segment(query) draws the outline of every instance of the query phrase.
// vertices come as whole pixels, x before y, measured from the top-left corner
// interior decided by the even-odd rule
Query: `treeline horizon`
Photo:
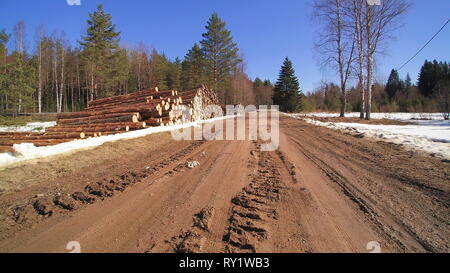
[[[375,82],[373,86],[372,108],[374,112],[431,112],[450,113],[450,63],[445,61],[439,61],[435,60],[431,61],[425,60],[414,83],[408,72],[405,79],[401,79],[397,70],[392,69],[387,82]],[[324,82],[312,92],[308,92],[305,97],[304,106],[304,111],[340,111],[341,107],[342,95],[340,88],[336,83],[330,82]],[[347,100],[347,112],[359,112],[361,103],[360,100],[360,90],[355,86],[348,89]]]
[[[244,61],[230,32],[226,28],[226,24],[214,12],[207,23],[201,40],[193,45],[182,59],[178,57],[171,61],[163,52],[139,42],[136,46],[119,46],[120,34],[113,23],[113,17],[104,11],[103,5],[99,5],[96,11],[89,14],[86,31],[75,45],[70,45],[63,31],[54,31],[51,35],[47,35],[42,24],[36,29],[34,49],[28,51],[25,21],[20,21],[13,27],[12,34],[3,29],[0,33],[0,112],[16,114],[26,112],[61,112],[82,110],[90,100],[116,95],[120,95],[154,87],[183,91],[205,85],[217,91],[221,104],[243,104],[268,105],[272,104],[272,82],[256,78],[253,82],[245,72]],[[14,45],[14,49],[8,53],[7,43],[11,41]]]
[[[216,90],[221,104],[266,105],[278,104],[286,111],[361,111],[364,85],[359,82],[349,87],[342,83],[324,82],[312,92],[303,94],[301,80],[297,78],[291,62],[287,57],[282,64],[278,80],[273,83],[269,80],[263,80],[257,77],[252,81],[245,71],[245,62],[225,22],[221,20],[217,13],[213,13],[207,23],[201,40],[190,48],[183,58],[170,59],[164,53],[141,42],[134,46],[120,46],[120,33],[116,29],[112,16],[104,11],[103,6],[99,5],[96,11],[89,14],[85,33],[80,37],[75,45],[70,45],[63,31],[55,31],[51,34],[47,34],[42,25],[37,28],[32,50],[25,50],[31,46],[26,43],[27,38],[25,22],[19,21],[10,33],[4,29],[0,31],[0,113],[15,114],[29,112],[61,112],[82,110],[90,100],[116,95],[126,94],[153,87],[183,91],[205,85]],[[431,62],[425,61],[417,80],[417,84],[413,84],[409,74],[405,80],[400,79],[396,70],[392,70],[387,83],[374,82],[370,105],[374,112],[449,112],[449,63],[435,61]],[[10,53],[6,45],[10,42],[15,46]]]

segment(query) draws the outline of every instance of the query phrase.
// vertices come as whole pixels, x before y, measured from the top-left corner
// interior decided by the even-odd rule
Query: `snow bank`
[[[439,113],[371,113],[371,119],[382,119],[403,120],[443,120],[443,114]],[[298,114],[293,114],[294,116],[311,117],[339,117],[340,113],[318,112],[310,112],[312,113]],[[346,113],[346,117],[359,117],[361,113],[357,112],[349,112],[351,113]]]
[[[0,126],[0,132],[44,132],[46,127],[51,127],[56,125],[56,122],[52,121],[53,122],[35,122],[27,123],[26,125],[22,126]]]
[[[55,145],[39,147],[35,147],[32,143],[13,144],[14,153],[0,153],[0,168],[14,163],[27,160],[46,157],[83,149],[87,149],[96,147],[108,142],[126,139],[130,139],[142,137],[148,135],[162,132],[166,132],[193,126],[199,126],[203,123],[207,123],[230,118],[236,117],[236,115],[228,115],[230,116],[225,116],[178,125],[159,127],[154,127],[112,135],[97,137],[93,138],[76,140]]]
[[[311,124],[360,135],[398,144],[404,145],[406,147],[427,152],[440,157],[450,159],[450,121],[438,120],[428,120],[418,121],[416,125],[376,125],[356,123],[330,122],[323,122],[307,118],[303,118],[297,115],[288,115],[292,117],[302,119]]]

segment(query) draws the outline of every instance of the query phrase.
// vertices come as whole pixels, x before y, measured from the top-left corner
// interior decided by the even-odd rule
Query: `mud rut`
[[[339,146],[352,139],[346,136],[340,143],[333,140],[339,136],[322,129],[317,132],[304,132],[305,124],[299,121],[282,119],[281,149],[273,152],[260,152],[260,141],[193,141],[182,148],[146,167],[101,178],[76,191],[30,197],[18,201],[3,212],[16,223],[13,227],[1,227],[0,251],[9,252],[66,252],[65,243],[72,240],[80,240],[83,250],[90,252],[179,252],[183,253],[206,252],[367,252],[366,243],[372,240],[380,241],[385,252],[422,251],[448,251],[448,238],[443,230],[448,222],[448,208],[445,203],[448,192],[439,188],[439,178],[429,187],[418,175],[411,186],[421,191],[424,207],[436,214],[418,214],[412,220],[405,216],[410,208],[403,206],[402,210],[392,211],[384,204],[377,203],[369,193],[379,192],[378,184],[383,182],[383,169],[379,170],[379,164],[360,172],[361,158],[353,159]],[[380,202],[391,204],[391,198],[407,199],[411,190],[400,189],[385,182],[382,189],[388,194]],[[335,165],[345,159],[351,171]],[[434,223],[436,229],[423,229],[422,223]],[[197,161],[201,164],[193,167],[185,163]],[[416,226],[410,223],[421,216]],[[359,177],[356,185],[354,174]],[[327,151],[328,146],[337,148]],[[392,179],[390,172],[384,172]],[[369,179],[373,175],[377,180]]]

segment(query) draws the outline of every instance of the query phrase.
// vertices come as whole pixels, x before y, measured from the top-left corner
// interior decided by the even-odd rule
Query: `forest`
[[[449,63],[435,60],[431,61],[426,60],[421,69],[416,81],[413,81],[411,77],[408,73],[405,79],[400,79],[397,69],[392,69],[387,82],[381,83],[377,82],[373,85],[372,104],[372,110],[375,112],[426,112],[430,113],[435,112],[450,113],[450,74]],[[341,98],[342,94],[340,88],[337,84],[330,82],[324,82],[313,92],[308,92],[304,102],[304,110],[309,111],[321,110],[324,111],[339,111],[341,107]],[[347,111],[360,112],[360,92],[356,87],[352,87],[348,90],[347,99]]]
[[[217,90],[221,104],[243,104],[270,105],[272,101],[272,85],[269,80],[257,79],[251,81],[245,71],[245,63],[231,34],[217,14],[213,13],[207,23],[201,40],[193,45],[182,59],[178,58],[171,60],[161,51],[146,45],[141,42],[134,46],[121,45],[119,32],[113,22],[112,16],[104,11],[103,5],[99,5],[96,11],[90,14],[87,23],[86,33],[79,39],[76,45],[70,45],[64,32],[58,31],[47,34],[43,25],[36,30],[34,44],[30,46],[25,21],[19,21],[10,33],[4,29],[0,33],[0,108],[0,112],[6,114],[78,111],[86,107],[88,101],[109,96],[125,94],[157,86],[161,90],[169,89],[188,90],[204,84]],[[14,46],[10,53],[7,45],[11,41]]]

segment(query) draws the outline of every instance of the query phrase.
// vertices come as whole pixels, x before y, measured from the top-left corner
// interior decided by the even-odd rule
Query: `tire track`
[[[224,252],[249,252],[254,253],[258,251],[258,244],[266,240],[270,237],[270,221],[277,220],[278,216],[275,203],[280,200],[281,190],[281,175],[274,162],[271,153],[267,152],[261,152],[259,144],[255,143],[256,148],[252,152],[258,159],[257,172],[251,176],[251,182],[238,195],[231,199],[232,205],[228,222],[228,226],[223,237],[225,245]]]
[[[10,215],[17,224],[26,224],[30,221],[38,221],[50,217],[56,213],[68,212],[73,211],[85,205],[92,204],[97,201],[112,197],[118,192],[122,192],[135,184],[139,183],[145,179],[154,175],[180,160],[180,159],[189,154],[203,145],[206,141],[195,141],[185,148],[175,153],[169,157],[161,160],[152,167],[149,166],[137,171],[129,171],[123,174],[108,178],[95,182],[90,183],[83,188],[83,190],[70,193],[57,193],[52,196],[51,194],[44,194],[33,196],[24,203],[11,206]],[[175,172],[181,172],[186,164],[180,163],[165,175]],[[32,214],[39,215],[43,217],[37,217]]]

